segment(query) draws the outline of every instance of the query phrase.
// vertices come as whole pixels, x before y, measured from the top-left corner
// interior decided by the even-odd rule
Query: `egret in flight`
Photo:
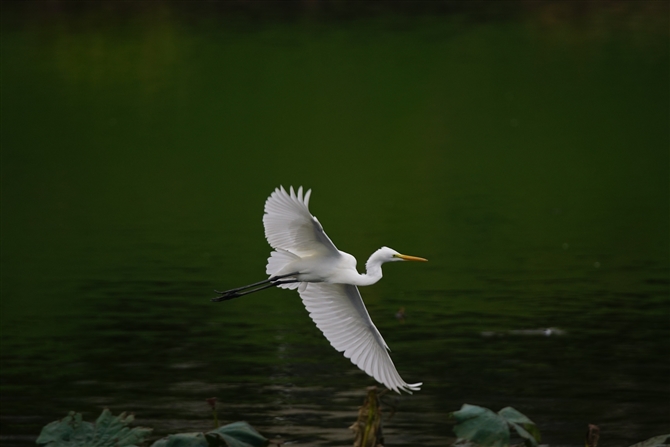
[[[391,390],[409,392],[418,391],[422,383],[407,384],[399,375],[388,353],[389,348],[373,323],[362,300],[358,287],[374,284],[382,278],[381,265],[386,262],[399,261],[427,261],[423,258],[404,255],[388,247],[383,247],[374,252],[366,262],[366,274],[359,274],[356,268],[356,259],[351,255],[337,249],[317,219],[308,210],[311,189],[304,194],[301,186],[296,193],[292,186],[289,193],[281,186],[271,194],[265,204],[263,220],[266,238],[273,249],[268,260],[266,269],[269,279],[222,292],[211,301],[224,301],[272,287],[297,290],[312,319],[333,347],[366,373]]]

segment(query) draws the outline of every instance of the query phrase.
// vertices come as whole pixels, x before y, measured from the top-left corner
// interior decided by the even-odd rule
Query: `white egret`
[[[383,247],[373,253],[367,261],[365,274],[359,274],[356,268],[356,260],[352,255],[338,250],[308,208],[311,190],[304,194],[301,186],[296,193],[292,186],[289,193],[281,186],[275,190],[266,201],[263,219],[266,238],[274,250],[268,259],[266,271],[270,279],[222,292],[211,301],[224,301],[272,287],[296,289],[314,322],[334,348],[352,361],[355,365],[391,390],[409,392],[418,391],[422,383],[408,384],[399,375],[388,353],[389,348],[370,318],[357,287],[374,284],[382,278],[382,263],[394,261],[427,261],[423,258],[403,255],[388,247]]]

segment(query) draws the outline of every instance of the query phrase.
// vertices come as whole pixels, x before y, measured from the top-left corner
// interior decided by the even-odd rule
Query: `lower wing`
[[[408,384],[401,378],[394,365],[388,352],[388,347],[370,318],[357,287],[353,285],[320,283],[309,283],[305,290],[299,292],[303,302],[314,322],[335,349],[341,352],[362,370],[388,388],[397,392],[404,391],[410,393],[419,390],[422,383]]]

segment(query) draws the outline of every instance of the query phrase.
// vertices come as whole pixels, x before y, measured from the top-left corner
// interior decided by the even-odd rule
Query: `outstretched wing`
[[[305,290],[299,292],[303,302],[313,320],[334,348],[341,352],[363,371],[390,389],[399,393],[400,390],[410,393],[419,390],[422,383],[408,384],[401,378],[394,365],[388,352],[388,347],[377,329],[371,320],[357,287],[353,285],[343,284],[315,283],[309,283]]]
[[[266,239],[274,249],[287,251],[301,257],[308,255],[321,254],[339,255],[339,251],[325,233],[320,223],[309,211],[308,206],[311,190],[306,191],[303,198],[303,187],[298,188],[297,194],[291,186],[289,193],[281,186],[273,192],[265,203],[265,213],[263,217]]]

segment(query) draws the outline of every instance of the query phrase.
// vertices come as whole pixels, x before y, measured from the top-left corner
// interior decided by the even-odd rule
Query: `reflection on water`
[[[652,5],[635,11],[637,23],[609,8],[595,8],[574,21],[552,3],[529,13],[480,21],[466,15],[395,16],[344,21],[266,21],[252,27],[217,16],[204,21],[165,8],[107,22],[98,15],[66,14],[38,18],[9,12],[2,30],[2,445],[31,445],[42,426],[74,409],[92,421],[103,407],[136,413],[139,424],[156,428],[156,436],[179,431],[209,430],[213,421],[205,398],[219,397],[221,422],[247,420],[265,435],[301,444],[342,445],[352,442],[349,429],[371,380],[333,349],[314,326],[294,292],[274,290],[224,303],[210,303],[213,291],[261,280],[268,252],[261,221],[263,201],[276,185],[313,187],[311,207],[337,246],[362,260],[383,244],[431,259],[425,266],[385,266],[383,282],[361,290],[372,317],[393,351],[393,360],[405,380],[425,382],[421,393],[385,397],[396,413],[385,424],[388,445],[444,445],[451,432],[445,425],[446,415],[466,402],[497,410],[511,405],[534,419],[550,445],[581,445],[587,423],[600,425],[602,444],[622,446],[668,431],[668,227],[668,65],[667,14],[654,14]]]

